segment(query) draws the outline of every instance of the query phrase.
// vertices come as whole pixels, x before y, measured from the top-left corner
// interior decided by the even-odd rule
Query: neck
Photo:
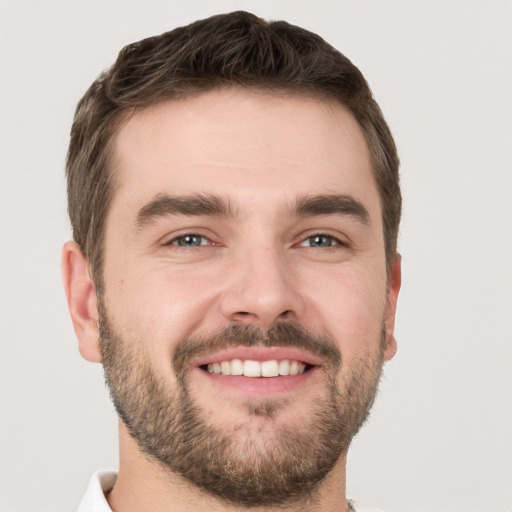
[[[206,493],[170,470],[164,468],[141,452],[136,442],[128,433],[124,425],[120,422],[120,466],[118,478],[114,487],[107,497],[110,506],[114,512],[134,512],[142,510],[150,510],[154,512],[202,512],[206,510],[214,512],[242,512],[246,507],[230,504]],[[289,505],[283,504],[278,507],[281,512],[350,512],[345,496],[346,468],[346,456],[342,456],[333,469],[319,486],[314,496]],[[277,510],[275,506],[261,507],[251,506],[251,512],[265,512]]]

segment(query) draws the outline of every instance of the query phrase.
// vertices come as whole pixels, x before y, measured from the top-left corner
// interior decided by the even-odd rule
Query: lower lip
[[[321,369],[318,367],[314,367],[302,374],[291,376],[265,377],[251,377],[216,374],[207,372],[197,367],[195,371],[200,373],[203,378],[207,378],[212,385],[219,386],[232,390],[233,392],[251,396],[263,396],[275,394],[281,394],[293,391],[302,386],[316,376]]]

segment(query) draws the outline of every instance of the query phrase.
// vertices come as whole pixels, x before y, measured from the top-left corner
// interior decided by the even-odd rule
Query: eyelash
[[[320,232],[319,233],[315,233],[305,238],[299,245],[305,247],[303,244],[307,241],[311,241],[316,238],[322,238],[330,240],[330,245],[324,246],[307,246],[313,248],[317,247],[319,248],[330,249],[337,246],[347,246],[347,244],[335,236]]]
[[[185,233],[174,238],[164,244],[165,245],[170,246],[172,245],[185,248],[193,248],[210,245],[214,245],[216,244],[206,237],[206,236],[195,233]],[[196,238],[207,241],[209,242],[205,244],[201,243],[198,245],[181,245],[178,241],[187,239],[188,238]]]
[[[297,246],[302,247],[319,248],[330,249],[337,246],[348,246],[347,243],[332,235],[320,232],[318,232],[304,238]],[[203,246],[217,245],[205,236],[195,233],[185,233],[174,238],[164,244],[167,246],[175,246],[185,248],[197,248]],[[319,245],[315,246],[311,245],[304,245],[308,240],[311,244],[315,238],[323,238],[329,240],[329,245],[325,246]],[[193,239],[191,238],[201,239],[201,242],[197,245],[190,245],[180,244],[180,241],[186,240],[188,238]],[[206,240],[208,243],[201,243]]]

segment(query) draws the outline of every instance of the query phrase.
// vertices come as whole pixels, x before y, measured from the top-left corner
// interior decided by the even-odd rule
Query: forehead
[[[159,194],[185,195],[203,193],[227,196],[239,205],[256,205],[260,202],[293,200],[296,195],[349,193],[366,202],[379,203],[368,147],[357,121],[347,110],[337,103],[301,96],[281,96],[227,89],[206,93],[183,100],[164,102],[135,113],[120,128],[114,144],[114,158],[117,182],[112,208],[136,209]]]

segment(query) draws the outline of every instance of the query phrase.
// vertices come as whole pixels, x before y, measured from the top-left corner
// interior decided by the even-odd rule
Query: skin
[[[358,360],[378,357],[383,323],[386,330],[385,361],[395,356],[396,344],[393,334],[396,303],[400,285],[400,260],[397,255],[387,280],[380,198],[372,173],[368,148],[356,120],[340,105],[302,96],[280,97],[241,90],[224,90],[205,93],[183,101],[159,104],[132,115],[116,135],[115,156],[118,185],[107,217],[104,272],[105,301],[110,320],[120,333],[145,342],[139,349],[171,390],[178,386],[171,362],[174,349],[188,336],[217,332],[233,323],[247,323],[266,329],[281,321],[292,321],[333,339],[344,361],[336,382],[342,390],[349,370]],[[282,424],[300,428],[312,420],[307,413],[325,389],[325,374],[320,365],[302,384],[267,389],[256,382],[251,388],[219,383],[197,367],[190,368],[190,390],[195,401],[213,426],[229,431],[235,424],[241,440],[247,437],[271,438],[273,429]],[[144,510],[163,511],[172,503],[172,510],[234,510],[160,467],[143,454],[120,421],[120,470],[118,480],[108,499],[114,511]],[[90,268],[76,244],[69,242],[63,250],[63,275],[70,310],[81,353],[87,360],[100,362],[97,301]],[[137,216],[142,208],[161,194],[176,196],[211,194],[227,199],[237,217],[210,215],[163,215],[137,226]],[[366,223],[354,215],[290,215],[290,207],[300,195],[349,195],[363,205],[369,215]],[[345,453],[320,487],[316,501],[307,505],[307,510],[345,510]],[[246,404],[268,398],[286,399],[274,419],[249,416]],[[188,234],[201,235],[199,247],[180,247],[178,237]],[[312,247],[312,235],[328,235],[331,247]]]

